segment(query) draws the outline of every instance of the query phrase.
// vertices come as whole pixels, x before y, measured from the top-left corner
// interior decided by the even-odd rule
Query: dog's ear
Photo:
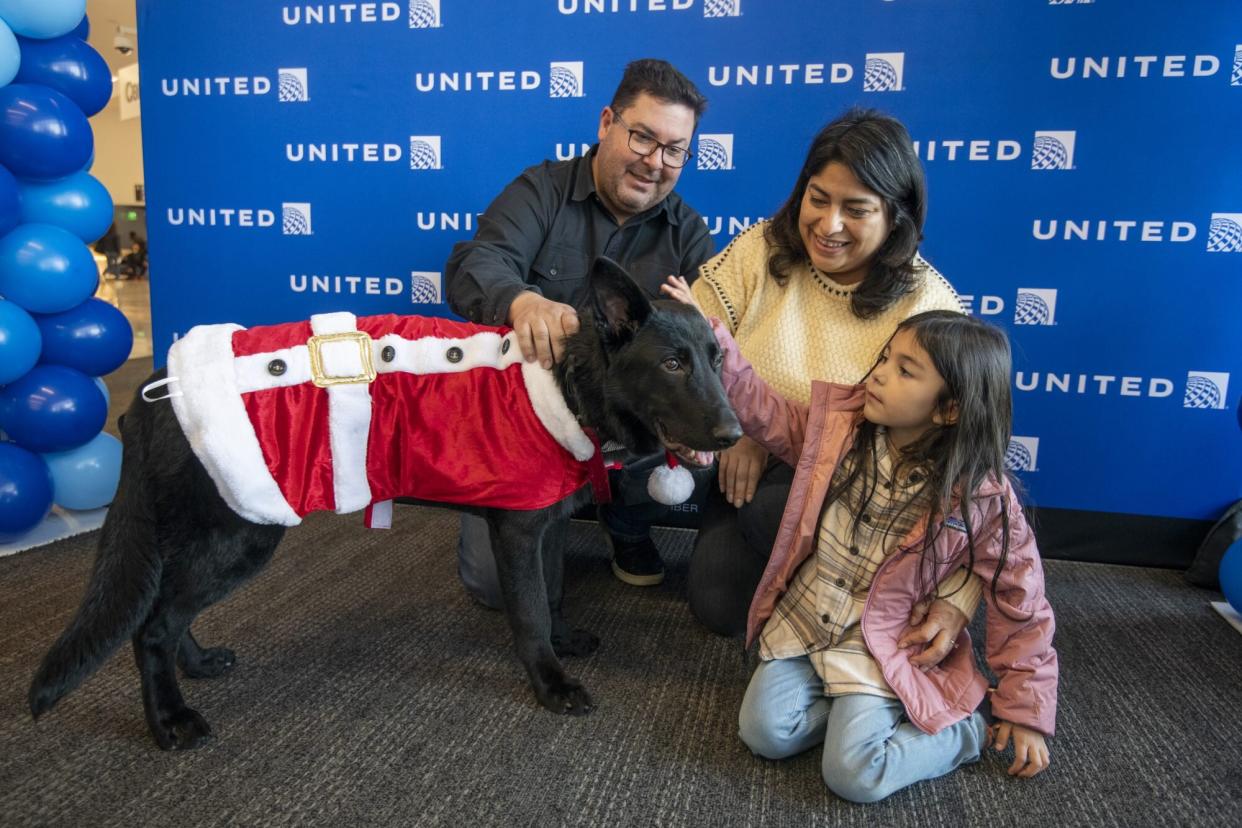
[[[651,303],[642,290],[621,266],[607,257],[600,257],[595,260],[588,281],[588,290],[595,316],[605,335],[615,340],[626,340],[645,322],[652,309]]]

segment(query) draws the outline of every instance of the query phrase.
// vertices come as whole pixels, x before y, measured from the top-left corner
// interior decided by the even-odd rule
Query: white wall
[[[143,183],[142,147],[141,142],[141,118],[120,121],[119,100],[114,83],[114,94],[106,107],[90,119],[95,141],[95,159],[91,173],[105,185],[112,197],[114,204],[135,204],[134,185]]]

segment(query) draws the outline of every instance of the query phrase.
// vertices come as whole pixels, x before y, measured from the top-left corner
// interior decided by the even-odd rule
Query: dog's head
[[[601,363],[605,415],[614,427],[620,426],[628,448],[639,453],[653,453],[665,447],[693,466],[711,463],[711,453],[732,446],[743,434],[720,381],[721,350],[707,322],[695,309],[671,300],[650,300],[622,267],[602,256],[594,264],[589,279],[581,335],[594,337],[599,345],[592,351]]]

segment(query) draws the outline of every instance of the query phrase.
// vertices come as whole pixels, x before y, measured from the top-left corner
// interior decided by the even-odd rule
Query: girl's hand
[[[757,485],[768,461],[768,453],[766,449],[748,437],[744,436],[733,446],[719,453],[718,483],[726,501],[737,508],[751,501],[757,489]]]
[[[670,298],[693,307],[702,315],[703,311],[692,294],[689,284],[683,276],[671,275],[666,278],[665,283],[661,285],[660,290],[662,294]]]
[[[1048,767],[1050,763],[1049,752],[1043,735],[1036,731],[1017,724],[998,720],[994,728],[993,749],[999,752],[1005,749],[1012,735],[1015,752],[1015,760],[1008,770],[1009,775],[1014,775],[1023,778],[1033,777]]]

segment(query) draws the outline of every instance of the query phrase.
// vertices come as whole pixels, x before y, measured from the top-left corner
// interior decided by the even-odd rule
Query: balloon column
[[[111,72],[103,58],[86,42],[85,0],[0,0],[0,543],[11,541],[40,523],[54,502],[67,509],[93,509],[111,503],[119,478],[121,443],[102,431],[107,415],[106,390],[97,378],[116,369],[129,357],[133,333],[126,319],[112,306],[93,298],[99,277],[88,244],[103,235],[112,222],[113,204],[105,187],[87,172],[93,156],[93,136],[88,119],[105,107],[112,93]]]

